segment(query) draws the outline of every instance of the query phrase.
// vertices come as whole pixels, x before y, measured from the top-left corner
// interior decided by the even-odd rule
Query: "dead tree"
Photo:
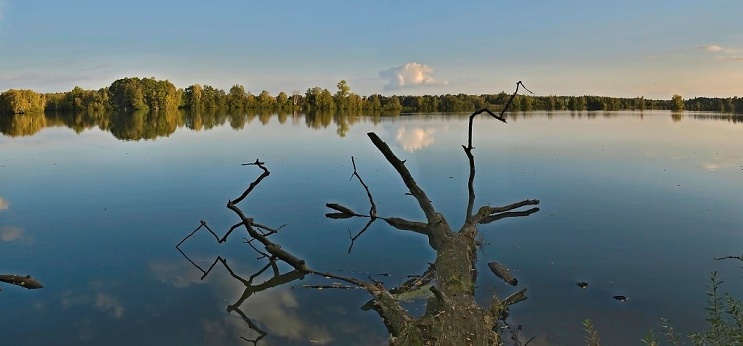
[[[246,165],[258,166],[263,172],[238,198],[227,203],[227,207],[237,215],[240,221],[231,227],[221,239],[204,222],[176,246],[178,247],[203,226],[221,243],[237,228],[243,227],[250,237],[244,241],[269,262],[261,272],[273,267],[274,277],[263,284],[253,285],[252,281],[257,275],[245,280],[234,274],[223,259],[218,258],[207,272],[200,268],[205,277],[220,259],[233,276],[245,284],[247,293],[227,309],[239,313],[239,305],[260,287],[265,287],[270,283],[285,283],[311,274],[338,280],[367,291],[372,299],[364,308],[376,310],[390,334],[390,345],[485,345],[502,344],[501,331],[508,330],[515,344],[520,344],[517,328],[512,328],[506,321],[509,306],[526,298],[524,288],[504,298],[492,297],[490,305],[482,308],[475,302],[476,262],[478,225],[485,224],[504,218],[527,216],[540,210],[535,207],[525,210],[520,208],[539,204],[539,200],[529,199],[498,207],[486,205],[474,212],[475,193],[474,188],[475,168],[472,139],[472,123],[475,116],[486,113],[505,123],[504,113],[523,84],[518,82],[514,93],[499,116],[486,108],[474,112],[469,119],[468,144],[462,146],[469,161],[468,197],[465,222],[456,230],[450,226],[445,216],[438,212],[424,191],[417,183],[405,165],[375,133],[368,133],[370,140],[395,170],[425,215],[425,221],[417,221],[379,215],[371,192],[357,171],[353,160],[354,171],[352,176],[356,177],[367,193],[370,209],[368,213],[358,213],[337,203],[326,204],[334,211],[325,215],[329,218],[369,218],[366,226],[355,236],[351,236],[351,244],[378,219],[399,230],[414,232],[427,236],[429,244],[436,253],[436,260],[425,273],[395,288],[387,289],[379,282],[361,280],[343,275],[313,269],[304,260],[285,250],[268,238],[279,230],[257,223],[237,206],[270,172],[260,160]],[[427,300],[425,315],[416,318],[409,314],[397,298],[401,294],[422,288],[427,286],[433,295]],[[488,266],[499,277],[511,285],[518,284],[504,265],[493,262]],[[280,274],[276,262],[284,262],[293,268],[291,272]],[[245,315],[241,314],[250,326],[254,326]]]

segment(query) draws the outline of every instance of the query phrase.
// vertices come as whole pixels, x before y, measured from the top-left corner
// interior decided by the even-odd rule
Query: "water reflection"
[[[29,114],[4,115],[0,115],[0,132],[5,135],[13,137],[34,135],[42,129],[47,126],[47,117],[42,113],[27,113]]]
[[[183,126],[183,119],[178,112],[169,112],[161,111],[157,112],[141,111],[137,111],[132,113],[122,112],[116,112],[111,114],[109,131],[118,139],[127,140],[155,139],[158,137],[166,137],[175,132],[177,128]]]
[[[78,133],[95,127],[112,133],[116,138],[124,140],[150,140],[171,135],[179,128],[187,128],[195,131],[210,130],[228,123],[232,129],[240,130],[257,119],[262,126],[269,125],[274,117],[279,124],[284,125],[291,119],[291,125],[297,125],[303,119],[307,127],[313,129],[324,129],[332,125],[337,126],[336,133],[343,138],[353,125],[362,121],[370,121],[374,124],[378,124],[382,118],[391,119],[405,115],[398,112],[384,112],[338,111],[320,110],[307,113],[290,113],[265,109],[253,110],[236,110],[228,112],[220,109],[202,109],[198,110],[120,112],[38,113],[0,116],[0,132],[9,137],[32,136],[47,127],[65,126]],[[549,119],[565,115],[580,119],[614,118],[630,115],[641,119],[652,112],[637,111],[629,112],[597,111],[531,112],[519,111],[504,114],[509,121],[545,116]],[[403,129],[398,139],[405,150],[411,152],[429,145],[433,134],[430,129]],[[743,115],[726,113],[692,112],[671,112],[670,117],[673,122],[680,122],[685,116],[697,119],[723,120],[735,123],[743,123]],[[467,114],[451,114],[450,117],[461,117]]]
[[[518,340],[521,327],[517,328],[508,323],[509,307],[526,299],[524,287],[508,296],[493,295],[487,307],[480,307],[475,300],[475,288],[478,277],[476,266],[476,249],[482,242],[476,241],[479,225],[485,225],[498,220],[530,216],[539,211],[538,200],[528,199],[497,207],[486,205],[474,212],[475,195],[474,191],[475,163],[473,152],[473,118],[484,112],[505,123],[503,117],[484,109],[472,114],[469,118],[467,146],[462,146],[468,161],[468,199],[464,223],[456,232],[450,227],[446,217],[435,209],[432,202],[403,163],[383,140],[374,132],[367,133],[371,142],[395,170],[419,205],[426,221],[416,221],[397,216],[387,217],[378,215],[373,196],[357,169],[356,162],[352,156],[353,175],[366,192],[370,208],[368,213],[358,213],[338,203],[326,203],[331,212],[324,215],[330,219],[357,219],[368,220],[365,227],[351,239],[351,246],[377,220],[381,220],[403,233],[411,232],[425,236],[431,248],[436,254],[435,264],[431,264],[426,272],[390,289],[372,278],[361,279],[336,272],[323,272],[311,269],[306,261],[273,241],[280,230],[259,223],[251,217],[247,217],[239,205],[271,173],[260,160],[242,166],[257,166],[262,172],[237,199],[228,201],[227,208],[235,213],[241,221],[231,226],[220,238],[204,221],[176,245],[179,252],[197,269],[203,273],[203,280],[219,262],[244,288],[242,295],[235,303],[228,305],[227,311],[238,313],[257,337],[242,339],[256,344],[268,334],[240,308],[253,294],[313,275],[337,281],[330,285],[305,286],[319,289],[328,288],[358,288],[367,292],[372,300],[361,309],[376,311],[390,333],[391,343],[407,344],[414,340],[429,341],[446,339],[451,343],[495,344],[504,338],[503,333],[507,330],[513,340]],[[221,256],[217,256],[209,268],[205,270],[190,258],[180,247],[200,230],[208,231],[219,243],[224,243],[234,230],[243,228],[250,237],[243,239],[258,256],[258,260],[267,259],[267,264],[246,279],[235,273]],[[488,262],[490,269],[497,276],[513,286],[518,284],[505,266],[495,262]],[[425,313],[421,315],[411,314],[403,305],[417,298],[425,298]],[[430,145],[425,131],[414,132],[412,146]],[[287,265],[293,270],[282,272],[278,267]],[[267,273],[269,277],[257,283],[253,281]],[[397,140],[405,139],[404,132],[398,132]],[[324,339],[311,339],[312,343],[324,343]],[[287,327],[283,326],[280,335],[286,336]],[[279,305],[275,300],[271,307]],[[283,321],[291,318],[284,316]]]
[[[434,143],[434,139],[435,129],[429,128],[411,128],[409,129],[402,125],[398,130],[396,136],[397,141],[405,151],[413,152],[429,146]]]
[[[33,237],[27,235],[25,231],[21,228],[12,226],[4,226],[0,228],[0,240],[4,242],[14,242],[25,243],[30,244],[28,243],[33,243]]]
[[[363,262],[391,269],[390,288],[406,275],[421,273],[416,265],[431,259],[419,240],[381,244],[388,234],[379,223],[362,236],[348,257],[347,228],[355,233],[364,223],[322,220],[324,196],[343,196],[337,202],[357,201],[362,212],[364,193],[355,181],[349,182],[349,155],[365,155],[359,163],[385,208],[416,218],[410,197],[398,203],[403,192],[374,157],[364,133],[374,130],[408,159],[407,164],[446,215],[461,215],[465,177],[450,163],[461,158],[463,115],[335,116],[327,128],[307,126],[305,114],[274,114],[264,126],[256,112],[229,114],[221,125],[199,133],[182,123],[169,138],[123,142],[110,135],[111,117],[80,114],[47,115],[46,128],[32,137],[0,137],[0,192],[7,208],[0,210],[0,228],[6,230],[5,241],[0,241],[1,274],[31,274],[42,279],[48,289],[31,291],[1,283],[0,304],[7,319],[0,330],[5,341],[17,344],[129,344],[245,344],[240,337],[255,339],[257,335],[236,312],[225,312],[247,289],[219,263],[206,279],[172,247],[202,217],[228,227],[234,215],[222,215],[225,199],[239,187],[245,171],[234,169],[235,164],[257,156],[269,158],[280,178],[269,190],[291,198],[268,198],[252,205],[273,224],[289,223],[291,230],[283,239],[287,249],[306,248],[305,256],[322,268],[348,270]],[[592,318],[605,341],[633,345],[664,316],[685,333],[704,327],[705,278],[710,270],[724,271],[725,289],[741,294],[740,264],[712,263],[712,257],[741,253],[740,181],[743,168],[739,118],[686,111],[681,122],[674,122],[670,112],[587,113],[583,112],[523,113],[510,115],[507,131],[477,122],[485,134],[476,144],[479,150],[500,148],[481,162],[489,164],[478,171],[483,196],[494,196],[498,201],[534,195],[548,201],[543,212],[520,225],[487,226],[481,263],[496,260],[516,266],[513,273],[534,294],[511,314],[525,326],[524,334],[542,336],[543,344],[581,344],[581,320]],[[263,344],[285,344],[263,320],[275,316],[295,316],[302,332],[323,325],[335,344],[387,344],[387,334],[375,313],[357,312],[368,297],[360,290],[302,289],[310,278],[254,293],[240,309],[267,334]],[[219,253],[236,274],[247,280],[261,267],[249,267],[254,258],[238,235],[230,245],[190,243],[188,255],[206,270]],[[433,144],[412,153],[403,152],[395,137],[400,129],[435,129]],[[477,289],[486,297],[503,286],[482,264]],[[269,298],[282,302],[282,312],[272,312]],[[280,220],[279,210],[299,213],[290,220]],[[339,120],[349,124],[344,138],[338,137]],[[612,295],[628,295],[630,302],[616,302]],[[305,333],[295,344],[307,344],[312,337]],[[574,284],[581,280],[591,284],[585,291]],[[270,268],[254,285],[271,278]],[[266,302],[247,308],[265,297]]]

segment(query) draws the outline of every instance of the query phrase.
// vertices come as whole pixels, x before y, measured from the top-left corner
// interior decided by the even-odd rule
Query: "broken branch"
[[[391,150],[387,144],[383,141],[373,132],[369,132],[367,135],[375,146],[379,150],[398,173],[413,196],[418,202],[427,219],[429,224],[433,224],[438,220],[435,209],[423,190],[418,185],[404,164]]]

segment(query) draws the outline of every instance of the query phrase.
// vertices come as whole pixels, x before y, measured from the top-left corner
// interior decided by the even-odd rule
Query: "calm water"
[[[398,177],[364,135],[372,130],[392,146],[454,228],[462,222],[466,206],[466,158],[460,146],[466,142],[467,115],[415,115],[386,118],[278,116],[158,117],[139,114],[133,118],[46,118],[6,121],[0,143],[0,274],[31,274],[46,286],[34,292],[6,284],[0,285],[1,335],[5,344],[156,345],[244,344],[258,335],[240,314],[226,310],[246,292],[246,286],[218,263],[206,277],[174,247],[204,220],[221,236],[237,219],[224,205],[236,196],[261,172],[242,163],[262,159],[272,173],[242,205],[247,214],[266,226],[283,227],[275,239],[317,269],[384,281],[390,288],[425,269],[435,256],[422,237],[393,230],[379,223],[358,239],[349,255],[349,234],[362,228],[361,220],[325,220],[325,202],[339,202],[361,211],[368,208],[364,191],[351,177],[351,155],[357,158],[357,167],[374,194],[381,215],[423,219]],[[480,227],[485,245],[479,252],[478,296],[484,303],[492,293],[514,292],[486,270],[486,262],[495,261],[508,265],[530,297],[512,308],[512,322],[524,325],[523,336],[536,338],[530,345],[582,344],[582,320],[592,318],[604,345],[636,344],[663,316],[684,333],[704,328],[705,290],[711,270],[718,270],[725,283],[722,288],[743,298],[740,261],[713,261],[713,257],[743,254],[743,123],[711,114],[686,113],[681,116],[661,112],[525,113],[510,117],[507,125],[488,118],[476,119],[477,205],[501,205],[527,198],[541,199],[541,211],[529,217],[504,220]],[[307,278],[251,294],[239,307],[252,324],[267,333],[262,344],[386,344],[387,334],[376,314],[358,309],[369,299],[361,290],[308,289],[301,285],[333,283],[315,278]],[[181,246],[186,255],[205,270],[221,255],[231,269],[246,280],[264,265],[236,232],[222,245],[202,229]],[[271,277],[269,272],[253,280],[256,285]],[[626,295],[630,301],[615,302],[613,295]],[[580,280],[590,283],[585,291],[574,284]]]

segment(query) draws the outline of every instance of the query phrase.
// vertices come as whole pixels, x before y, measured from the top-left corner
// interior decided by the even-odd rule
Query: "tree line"
[[[175,87],[169,80],[133,77],[118,79],[107,87],[96,90],[87,90],[77,87],[68,92],[54,93],[39,93],[32,90],[10,89],[0,94],[0,114],[19,114],[43,112],[81,112],[161,110],[183,109],[190,110],[219,109],[233,110],[250,109],[268,109],[276,111],[357,110],[417,112],[468,112],[484,108],[499,110],[506,105],[510,95],[504,92],[478,95],[455,94],[412,96],[386,96],[379,94],[364,96],[353,93],[345,80],[337,82],[335,94],[326,88],[316,87],[308,88],[304,93],[294,90],[290,95],[283,91],[275,96],[264,90],[256,96],[241,85],[234,85],[227,91],[207,85],[193,84],[184,89]],[[686,100],[676,94],[669,100],[646,99],[642,97],[624,98],[586,95],[582,96],[546,96],[516,95],[509,106],[509,111],[558,110],[590,111],[597,110],[683,110],[732,112],[743,110],[743,97],[719,98],[698,97]]]

